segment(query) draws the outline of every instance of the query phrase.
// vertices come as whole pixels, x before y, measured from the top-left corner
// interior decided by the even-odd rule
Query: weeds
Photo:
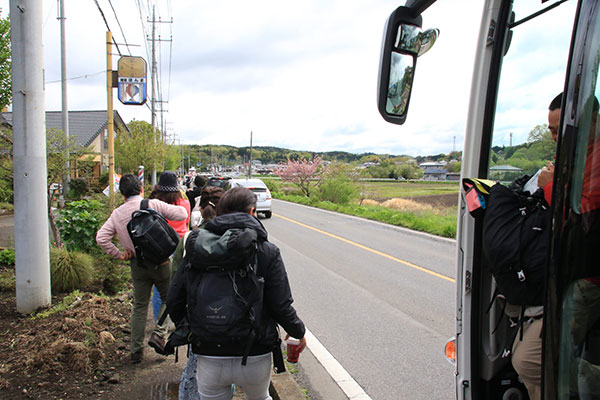
[[[36,313],[31,316],[32,319],[43,319],[48,317],[58,312],[61,312],[78,303],[81,301],[81,294],[79,290],[75,290],[63,298],[62,302],[46,310]]]

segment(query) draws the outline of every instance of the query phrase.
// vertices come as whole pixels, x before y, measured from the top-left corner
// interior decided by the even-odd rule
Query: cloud
[[[384,23],[391,12],[400,4],[395,0],[371,1],[311,0],[290,3],[273,0],[214,2],[178,0],[174,2],[156,2],[156,20],[160,16],[162,23],[156,23],[156,54],[159,61],[160,84],[164,102],[156,106],[169,111],[156,119],[180,143],[248,145],[250,131],[254,132],[254,144],[315,151],[375,152],[416,155],[446,153],[462,147],[466,125],[475,49],[482,3],[465,0],[438,2],[425,11],[423,28],[439,27],[441,34],[435,46],[418,60],[407,122],[401,127],[384,122],[377,110],[376,95],[379,56]],[[531,43],[541,43],[528,23],[516,28],[508,58],[504,65],[496,127],[499,140],[510,130],[520,139],[535,125],[544,122],[547,103],[560,89],[566,61],[548,57],[565,45],[557,39],[548,50],[532,51]],[[105,25],[93,1],[66,0],[68,61],[68,76],[89,75],[86,79],[69,80],[69,105],[71,110],[106,109],[105,74],[93,75],[106,69]],[[128,42],[132,53],[150,59],[146,37],[150,37],[151,2],[112,2]],[[60,79],[59,23],[56,19],[56,2],[44,2],[44,24],[45,72],[47,82]],[[532,22],[554,27],[543,35],[560,35],[568,42],[568,21],[561,5],[559,12],[551,12]],[[150,121],[150,106],[121,106],[114,91],[115,107],[126,121],[134,119]],[[123,54],[129,54],[119,27],[107,1],[98,0]],[[46,85],[46,104],[48,109],[57,110],[61,108],[60,83]],[[519,18],[530,10],[515,9]],[[8,0],[0,0],[0,6],[8,10]],[[146,29],[142,30],[138,3]],[[119,57],[116,53],[113,57],[114,68]]]

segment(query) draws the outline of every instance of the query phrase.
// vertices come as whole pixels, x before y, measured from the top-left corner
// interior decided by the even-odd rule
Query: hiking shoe
[[[143,359],[143,350],[140,350],[134,353],[131,353],[131,363],[134,364],[140,364]]]
[[[154,349],[158,354],[165,355],[165,340],[157,334],[153,332],[149,340],[148,345]]]

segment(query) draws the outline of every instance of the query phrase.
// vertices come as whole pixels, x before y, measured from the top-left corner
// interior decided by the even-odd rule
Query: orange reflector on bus
[[[444,349],[444,354],[446,358],[452,365],[456,365],[456,338],[453,337],[446,342]]]

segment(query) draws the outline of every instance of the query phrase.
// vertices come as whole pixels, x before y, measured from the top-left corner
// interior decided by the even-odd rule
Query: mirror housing
[[[386,121],[397,124],[403,124],[406,119],[416,64],[416,58],[429,50],[433,45],[439,35],[439,30],[433,29],[423,32],[421,29],[422,19],[420,15],[414,16],[409,8],[401,6],[392,13],[386,22],[380,59],[378,86],[378,108],[381,115]]]

